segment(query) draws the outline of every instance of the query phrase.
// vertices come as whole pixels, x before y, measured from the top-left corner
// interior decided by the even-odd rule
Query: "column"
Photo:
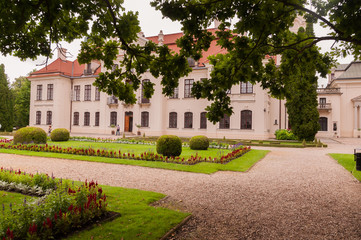
[[[356,105],[354,105],[354,129],[357,130],[357,114],[358,106]]]

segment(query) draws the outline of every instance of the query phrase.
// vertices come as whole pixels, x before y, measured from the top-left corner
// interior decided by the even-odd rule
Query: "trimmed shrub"
[[[17,143],[26,144],[32,143],[39,144],[45,144],[47,141],[47,136],[46,132],[42,129],[37,127],[25,127],[16,131],[13,141],[14,141],[14,144],[19,144]]]
[[[156,149],[158,154],[161,154],[168,157],[174,156],[178,156],[181,154],[182,150],[182,143],[181,139],[177,136],[173,135],[164,135],[160,137],[159,137],[156,144]]]
[[[275,135],[277,140],[297,140],[297,138],[292,132],[292,131],[285,129],[280,129],[275,131]]]
[[[51,133],[50,137],[52,141],[68,141],[70,137],[70,134],[68,130],[64,128],[57,128],[59,129],[54,129]]]
[[[192,150],[207,150],[209,146],[209,139],[205,136],[199,135],[201,136],[195,136],[190,139],[189,145]]]

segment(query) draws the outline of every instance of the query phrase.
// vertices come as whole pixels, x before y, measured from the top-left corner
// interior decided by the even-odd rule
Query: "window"
[[[192,93],[192,89],[194,80],[192,79],[186,79],[185,82],[184,97],[187,98],[191,98],[193,97],[191,91]]]
[[[36,100],[42,100],[42,85],[37,85],[37,91]]]
[[[74,97],[75,101],[80,101],[80,85],[76,85],[75,87],[74,85],[74,91],[75,99]]]
[[[176,112],[173,112],[169,113],[169,128],[177,128],[177,114]]]
[[[175,99],[179,98],[179,93],[178,95],[179,91],[179,88],[177,87],[173,89],[175,90],[174,91],[172,96],[170,96],[171,99]]]
[[[95,126],[99,126],[100,114],[100,112],[96,112],[95,115]]]
[[[111,112],[110,115],[110,126],[116,126],[117,124],[117,112]]]
[[[193,116],[192,112],[186,112],[184,116],[184,128],[192,128],[193,126]]]
[[[325,108],[326,106],[326,98],[319,98],[319,107],[321,108]]]
[[[91,101],[91,85],[85,85],[84,97],[84,101]]]
[[[47,100],[53,100],[53,84],[48,84],[47,87]]]
[[[141,127],[149,127],[149,112],[141,112]]]
[[[100,92],[98,87],[96,87],[95,90],[95,101],[100,101]]]
[[[207,123],[206,112],[202,112],[200,115],[200,128],[202,129],[206,129],[207,127]]]
[[[327,117],[320,117],[319,120],[320,127],[320,131],[328,131],[328,122],[327,124],[328,120]]]
[[[85,112],[84,115],[84,126],[89,126],[90,124],[90,113],[89,112]]]
[[[223,118],[220,120],[219,124],[219,128],[222,129],[229,129],[230,127],[230,118],[229,116],[225,114]]]
[[[47,115],[46,122],[47,125],[52,125],[52,111],[47,111]]]
[[[245,110],[241,111],[241,129],[252,129],[252,111],[248,110]]]
[[[40,125],[41,123],[41,111],[37,111],[36,114],[36,125]]]
[[[240,86],[241,86],[240,91],[241,94],[253,93],[253,85],[249,82],[245,82],[247,83],[242,82]]]
[[[150,81],[151,80],[145,79],[147,80],[143,80],[142,85],[141,99],[141,103],[149,103],[150,101],[149,99],[144,96],[144,90],[145,92],[144,88],[144,84]]]
[[[78,127],[79,123],[79,112],[74,112],[73,115],[73,125],[77,125]]]

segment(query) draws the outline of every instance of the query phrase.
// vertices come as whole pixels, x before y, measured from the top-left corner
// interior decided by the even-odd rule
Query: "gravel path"
[[[186,211],[192,212],[194,217],[175,235],[173,239],[361,239],[361,184],[331,158],[325,155],[328,152],[352,152],[352,146],[338,143],[333,143],[328,150],[320,149],[294,149],[272,148],[270,153],[247,173],[225,172],[220,172],[210,175],[138,167],[55,159],[0,154],[0,166],[18,168],[28,171],[52,173],[56,176],[78,180],[94,179],[103,184],[161,192],[170,196],[166,204],[178,207]]]

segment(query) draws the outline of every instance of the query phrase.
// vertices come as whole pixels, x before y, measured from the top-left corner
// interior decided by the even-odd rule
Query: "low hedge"
[[[181,139],[177,136],[173,135],[164,135],[160,137],[159,137],[156,144],[156,149],[158,154],[161,154],[168,157],[173,157],[180,156],[182,152],[182,143]]]
[[[205,136],[199,135],[201,136],[195,136],[190,139],[189,145],[192,150],[207,150],[209,146],[209,139]]]
[[[36,144],[45,144],[47,141],[47,136],[46,132],[42,129],[37,127],[25,127],[16,131],[13,141],[14,141],[14,144],[22,143],[23,144],[35,143]]]
[[[68,130],[64,128],[60,128],[53,130],[51,133],[50,137],[52,141],[68,141],[70,137],[70,134]]]

